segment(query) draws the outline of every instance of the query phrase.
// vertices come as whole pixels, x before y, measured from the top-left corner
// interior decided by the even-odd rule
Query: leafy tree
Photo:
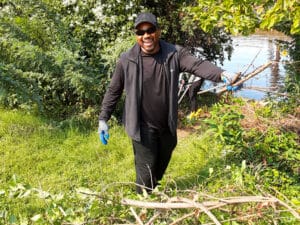
[[[155,2],[135,0],[123,2],[117,0],[103,1],[45,0],[37,1],[15,0],[17,1],[1,0],[0,5],[0,31],[1,35],[0,44],[0,53],[1,73],[6,74],[1,79],[1,103],[11,107],[22,106],[28,108],[37,104],[42,112],[55,117],[66,118],[71,115],[83,112],[90,107],[94,107],[100,104],[116,59],[120,52],[128,48],[132,43],[132,27],[137,13],[144,10],[149,10],[155,12],[161,20],[162,26],[166,32],[165,37],[169,41],[196,46],[201,42],[192,39],[181,41],[188,36],[187,32],[180,30],[178,19],[180,8],[182,1],[165,1],[159,4]],[[210,51],[206,56],[212,60],[216,59],[223,51],[219,44],[217,48],[210,44]],[[216,40],[210,34],[204,35],[203,31],[199,31],[204,39]],[[169,30],[171,24],[175,25]],[[168,7],[160,7],[164,4]],[[217,49],[214,53],[211,49]],[[17,94],[14,90],[18,90]]]
[[[132,29],[137,13],[143,11],[151,11],[157,15],[163,30],[163,39],[190,47],[192,52],[199,53],[213,62],[218,59],[221,63],[224,59],[224,51],[231,52],[232,48],[229,33],[241,32],[245,34],[250,33],[257,27],[276,28],[297,33],[299,26],[299,3],[295,0],[287,2],[281,1],[221,1],[217,4],[210,0],[196,2],[192,1],[174,0],[151,1],[131,0],[124,1],[116,0],[105,0],[101,1],[91,0],[0,0],[0,70],[1,74],[0,95],[1,104],[12,107],[22,106],[28,108],[35,106],[44,113],[61,118],[82,113],[91,108],[98,108],[112,72],[116,58],[134,42]]]
[[[161,25],[162,29],[162,37],[169,42],[179,44],[189,48],[191,48],[191,52],[195,54],[205,58],[211,61],[215,61],[219,60],[222,64],[225,58],[224,53],[227,52],[229,57],[231,56],[232,48],[231,42],[232,42],[228,32],[225,32],[223,28],[216,28],[210,32],[206,32],[200,27],[192,27],[188,24],[181,24],[184,17],[182,9],[184,5],[192,4],[192,1],[174,0],[164,0],[160,1],[145,1],[145,7],[149,9],[156,15],[157,15]]]
[[[264,1],[258,0],[240,0],[236,1],[232,0],[217,1],[209,0],[203,1],[196,1],[192,4],[184,7],[184,18],[186,23],[194,22],[192,26],[196,27],[200,26],[203,30],[208,32],[212,30],[216,27],[224,27],[226,31],[230,32],[232,34],[249,34],[255,31],[256,28],[269,29],[277,29],[285,32],[289,34],[300,34],[300,2],[297,0],[284,1],[286,0],[275,1],[269,0]]]
[[[63,118],[82,112],[90,107],[99,104],[103,95],[108,78],[108,67],[102,54],[104,49],[115,37],[123,28],[120,24],[127,19],[123,16],[117,17],[112,23],[112,14],[123,10],[124,14],[131,8],[123,3],[124,9],[115,9],[117,1],[101,5],[95,1],[64,1],[56,0],[28,1],[24,0],[8,1],[1,0],[0,5],[0,31],[1,35],[0,44],[0,55],[1,71],[4,75],[1,79],[1,104],[12,107],[23,105],[29,107],[34,102],[38,104],[43,111],[49,115]],[[100,14],[100,10],[106,10],[105,13]]]
[[[199,29],[199,27],[206,32],[210,33],[217,29],[224,28],[225,32],[228,32],[234,35],[238,34],[247,35],[253,33],[257,29],[269,30],[274,29],[283,32],[293,38],[293,42],[289,46],[292,64],[286,66],[289,72],[292,73],[287,75],[288,80],[286,90],[295,95],[295,99],[299,99],[299,91],[300,87],[299,78],[300,27],[300,0],[283,0],[277,1],[267,0],[263,1],[259,0],[226,0],[222,1],[204,0],[206,1],[198,0],[191,2],[182,8],[182,25],[192,30]]]

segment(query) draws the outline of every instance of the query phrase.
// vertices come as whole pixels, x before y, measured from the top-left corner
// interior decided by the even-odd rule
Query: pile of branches
[[[249,69],[242,73],[237,73],[236,76],[233,81],[232,87],[234,87],[242,85],[247,81],[260,73],[266,69],[273,64],[277,63],[279,62],[274,61],[270,61],[266,63],[253,70],[253,71],[247,74],[244,73]],[[202,94],[211,91],[215,92],[219,95],[223,94],[223,93],[228,91],[225,83],[222,85],[217,87],[213,87],[205,90],[200,91],[196,94]]]
[[[277,221],[283,212],[291,214],[295,219],[295,220],[300,222],[300,216],[296,210],[286,203],[273,196],[268,197],[260,196],[244,196],[220,198],[216,198],[211,196],[205,195],[205,201],[199,202],[199,195],[197,192],[191,199],[187,198],[179,197],[165,198],[165,202],[156,202],[144,201],[129,199],[123,199],[122,204],[130,207],[130,210],[135,219],[137,224],[142,225],[150,225],[162,220],[168,218],[170,225],[181,224],[186,220],[192,220],[199,221],[200,216],[206,215],[211,222],[206,223],[206,225],[221,225],[222,223],[236,221],[245,221],[264,220],[266,216],[272,214],[271,216],[273,224],[277,224]],[[220,216],[220,212],[226,213],[231,216],[235,216],[235,218],[230,218],[219,220],[215,214]],[[177,210],[184,210],[183,214],[176,214],[178,218],[174,218],[174,214],[172,218],[171,222],[169,213]],[[148,213],[152,215],[147,215],[147,208],[150,209],[154,212]]]

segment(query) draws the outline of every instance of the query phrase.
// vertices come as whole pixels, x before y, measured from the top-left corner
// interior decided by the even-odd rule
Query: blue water
[[[225,60],[222,65],[218,64],[223,68],[231,72],[244,72],[250,64],[250,66],[246,72],[247,74],[253,71],[258,67],[266,63],[271,60],[274,60],[276,55],[276,50],[278,46],[275,41],[277,39],[289,41],[287,40],[289,39],[281,35],[280,36],[272,35],[252,35],[245,37],[241,36],[237,37],[233,37],[233,44],[234,50],[230,60]],[[235,93],[236,96],[240,96],[248,99],[261,100],[267,97],[267,93],[260,91],[247,89],[250,88],[261,88],[268,89],[274,91],[279,91],[282,84],[284,80],[285,76],[284,62],[289,60],[288,56],[286,56],[284,50],[279,48],[280,58],[280,62],[274,66],[268,68],[254,77],[244,83],[245,88],[243,88],[239,91]],[[212,84],[206,83],[205,86],[208,87]]]

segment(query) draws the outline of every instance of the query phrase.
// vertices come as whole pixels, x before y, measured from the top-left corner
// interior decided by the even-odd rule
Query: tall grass
[[[133,155],[131,141],[121,126],[111,123],[109,145],[102,145],[99,140],[96,127],[90,130],[82,129],[75,126],[59,126],[56,122],[40,118],[22,111],[16,111],[0,109],[0,223],[10,224],[34,224],[60,224],[67,221],[71,224],[99,224],[112,224],[114,220],[118,223],[132,221],[129,210],[119,203],[123,197],[136,197],[134,185],[135,176]],[[186,137],[179,137],[177,145],[160,187],[160,191],[165,191],[171,196],[186,190],[191,190],[213,194],[221,197],[244,194],[260,194],[264,190],[270,190],[283,191],[284,199],[289,198],[294,205],[300,205],[297,175],[291,171],[282,170],[280,166],[283,160],[291,164],[300,160],[298,155],[286,156],[285,152],[297,152],[297,146],[292,136],[283,134],[288,145],[277,143],[277,134],[266,131],[259,135],[259,141],[272,138],[274,146],[280,146],[280,153],[276,153],[280,159],[279,164],[262,165],[259,160],[265,154],[271,154],[268,145],[263,149],[257,149],[255,132],[240,137],[242,129],[239,124],[240,113],[233,112],[233,106],[225,106],[217,105],[211,109],[212,116],[209,122],[213,128],[208,130],[207,124],[195,130]],[[83,197],[78,197],[78,191],[81,187],[92,193],[89,198]],[[287,213],[283,224],[297,224],[293,218]],[[254,161],[248,156],[252,151],[256,151],[256,156]],[[94,193],[101,193],[100,199],[95,198]],[[274,219],[271,212],[268,222]],[[228,154],[228,148],[234,152]],[[201,218],[202,223],[208,220]],[[226,218],[220,211],[220,216]]]
[[[87,187],[93,189],[98,190],[114,182],[133,182],[135,179],[134,162],[132,148],[130,140],[124,131],[123,127],[115,125],[111,127],[109,144],[104,146],[100,143],[96,129],[86,133],[82,133],[74,128],[61,129],[49,121],[25,113],[20,111],[7,111],[0,109],[0,146],[1,162],[0,185],[5,186],[10,179],[15,176],[20,180],[33,186],[54,192],[67,191],[75,187]],[[195,134],[185,138],[179,138],[177,147],[174,152],[169,167],[166,172],[166,177],[171,180],[176,178],[176,181],[186,183],[186,179],[197,179],[197,171],[204,167],[209,159],[218,155],[219,151],[216,147],[211,144],[209,139]]]
[[[50,121],[46,121],[23,112],[0,110],[0,150],[1,158],[0,185],[4,187],[10,179],[14,175],[24,182],[43,189],[55,192],[69,190],[75,187],[85,186],[94,189],[99,189],[103,185],[116,181],[126,181],[131,180],[134,175],[133,166],[133,160],[129,140],[121,127],[113,127],[111,130],[111,137],[109,145],[105,146],[100,144],[96,130],[87,133],[83,133],[72,128],[64,129],[57,127]]]

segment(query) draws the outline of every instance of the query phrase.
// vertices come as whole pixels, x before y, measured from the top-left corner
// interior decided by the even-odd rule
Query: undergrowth
[[[125,198],[147,201],[163,202],[173,197],[196,198],[200,202],[212,198],[220,198],[238,196],[273,196],[285,202],[299,214],[300,201],[299,196],[300,191],[299,170],[299,137],[292,131],[283,130],[280,126],[270,126],[263,130],[241,126],[246,114],[241,110],[246,102],[237,100],[230,104],[216,103],[208,111],[200,110],[193,120],[185,121],[196,128],[187,137],[180,137],[169,166],[160,186],[151,194],[135,195],[133,154],[130,141],[122,127],[113,122],[111,124],[109,145],[104,146],[100,144],[96,130],[86,132],[73,126],[61,128],[52,121],[47,121],[20,111],[8,111],[1,108],[0,119],[0,151],[1,159],[0,182],[0,224],[122,224],[135,223],[136,219],[129,207],[120,203]],[[214,215],[224,224],[296,224],[300,222],[290,212],[281,208],[268,207],[257,204],[245,204],[241,206],[213,211]],[[187,209],[166,210],[157,217],[154,224],[170,224],[188,213]],[[199,214],[181,221],[180,224],[203,224],[212,222],[207,215]],[[141,219],[147,221],[159,212],[154,209],[135,209]],[[273,109],[260,108],[256,112],[256,116],[272,119],[274,115]]]

